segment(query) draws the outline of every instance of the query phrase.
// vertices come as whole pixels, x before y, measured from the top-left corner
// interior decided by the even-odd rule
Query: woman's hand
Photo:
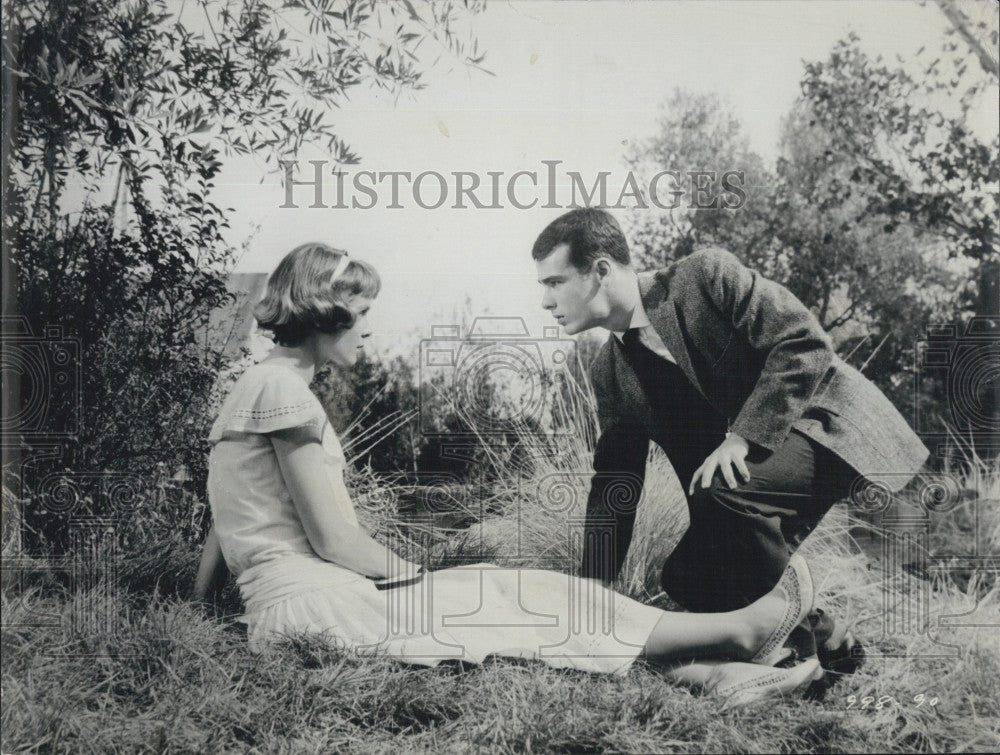
[[[401,578],[406,578],[414,575],[423,568],[420,564],[406,560],[396,555],[395,562],[390,566],[389,573],[385,576],[390,579]]]
[[[703,488],[708,488],[717,469],[719,469],[730,488],[736,488],[738,484],[733,470],[734,465],[746,483],[752,478],[745,462],[749,449],[749,441],[734,433],[729,433],[722,443],[703,463],[694,473],[688,491],[689,495],[694,495],[700,477]]]
[[[405,562],[409,567],[401,571],[397,571],[384,578],[372,578],[377,589],[382,590],[390,589],[408,586],[419,583],[423,578],[426,573],[423,567],[411,562]]]

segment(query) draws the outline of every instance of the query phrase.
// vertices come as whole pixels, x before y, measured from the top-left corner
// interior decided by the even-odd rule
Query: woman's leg
[[[770,631],[764,623],[764,619],[745,609],[722,613],[696,613],[664,612],[645,643],[643,654],[648,660],[659,663],[670,663],[687,658],[721,657],[743,659],[751,657],[754,652],[753,648],[764,642]]]
[[[725,657],[773,664],[781,654],[780,647],[789,632],[811,608],[813,591],[807,565],[796,555],[785,575],[771,591],[747,607],[733,611],[714,613],[692,613],[664,612],[645,642],[644,654],[647,659],[659,663],[671,663],[684,658],[701,657]]]

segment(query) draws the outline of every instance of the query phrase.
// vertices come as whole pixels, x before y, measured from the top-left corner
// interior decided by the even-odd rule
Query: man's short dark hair
[[[540,234],[533,245],[532,258],[537,261],[546,258],[558,245],[569,244],[568,261],[580,272],[588,271],[599,256],[607,256],[623,265],[630,265],[631,261],[627,241],[618,223],[608,211],[597,208],[581,208],[565,213],[549,224]]]

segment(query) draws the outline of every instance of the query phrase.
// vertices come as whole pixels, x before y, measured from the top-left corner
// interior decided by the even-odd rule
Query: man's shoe
[[[864,645],[853,637],[847,630],[841,643],[832,650],[827,650],[821,646],[817,648],[818,659],[823,668],[835,675],[842,675],[853,674],[864,664],[866,656]]]
[[[824,668],[836,674],[854,674],[863,664],[866,656],[863,644],[854,638],[844,622],[838,622],[821,609],[816,609],[809,617],[813,628],[817,657]]]

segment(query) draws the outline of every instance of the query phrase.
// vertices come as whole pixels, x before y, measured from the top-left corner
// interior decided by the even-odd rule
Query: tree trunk
[[[1000,313],[1000,255],[994,255],[985,256],[981,261],[978,268],[978,293],[975,312],[977,316],[997,317]]]

